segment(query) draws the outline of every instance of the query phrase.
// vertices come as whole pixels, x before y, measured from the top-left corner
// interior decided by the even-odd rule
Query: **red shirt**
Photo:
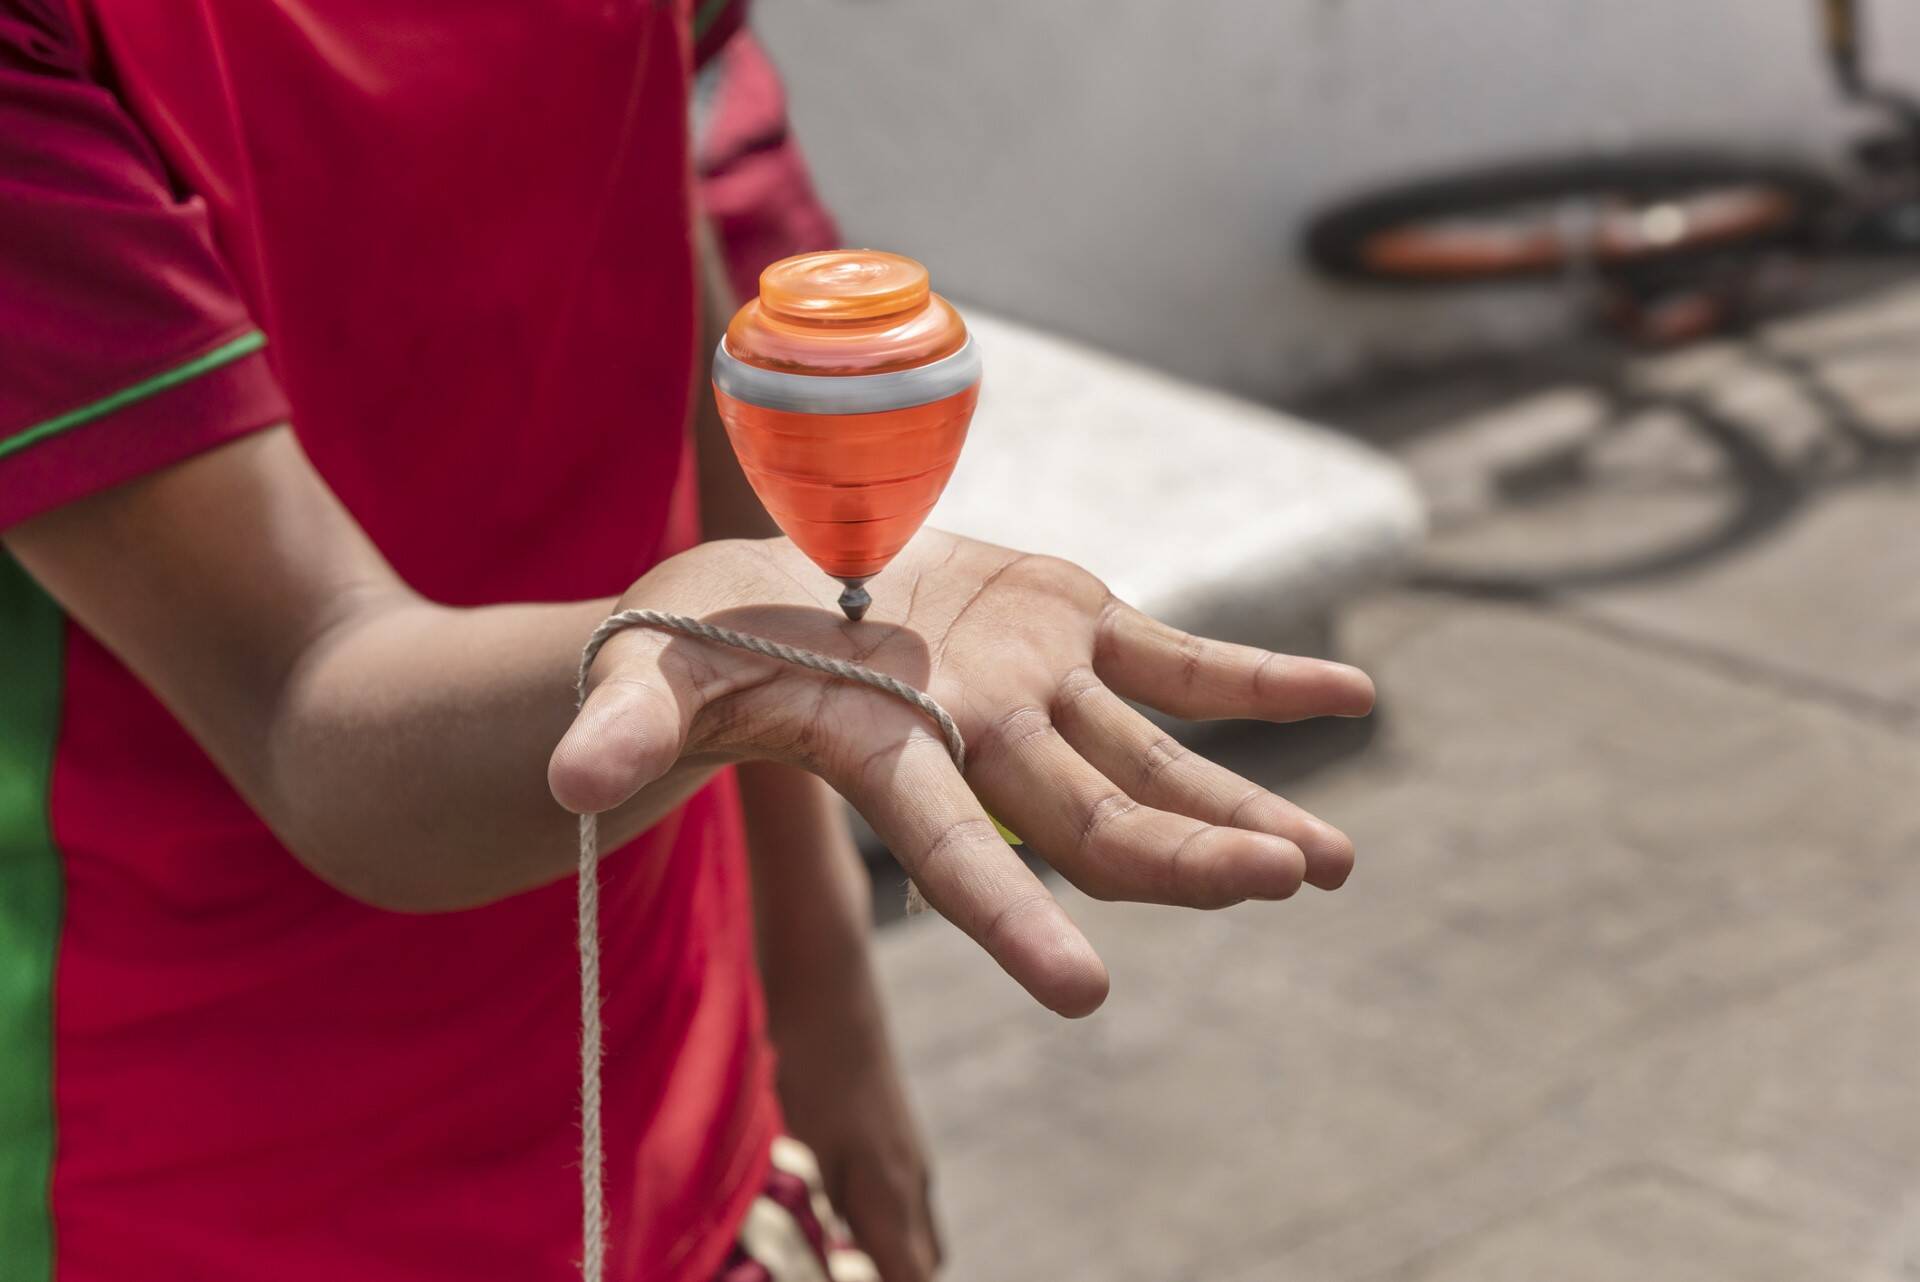
[[[0,0],[0,527],[288,417],[315,466],[412,586],[458,605],[610,595],[695,536],[685,426],[696,356],[688,108],[694,38],[687,0],[85,0]],[[180,727],[131,674],[1,556],[0,563],[0,1272],[10,1282],[366,1282],[566,1279],[579,1256],[572,886],[558,883],[470,913],[406,917],[360,905],[319,882],[282,849]],[[762,1025],[737,806],[724,780],[605,865],[608,1154],[617,1277],[702,1280],[718,1265],[759,1182],[778,1119]],[[729,241],[771,254],[832,236],[789,149],[745,147],[708,165]]]

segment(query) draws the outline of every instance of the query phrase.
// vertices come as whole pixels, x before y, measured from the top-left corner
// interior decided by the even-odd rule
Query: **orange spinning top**
[[[925,267],[909,258],[877,251],[843,250],[796,256],[773,264],[761,274],[759,296],[739,309],[713,359],[713,382],[719,411],[747,479],[777,524],[818,566],[847,585],[838,602],[850,620],[859,620],[872,601],[863,584],[882,570],[916,533],[944,489],[962,447],[977,398],[981,361],[962,319],[947,301],[931,291]]]

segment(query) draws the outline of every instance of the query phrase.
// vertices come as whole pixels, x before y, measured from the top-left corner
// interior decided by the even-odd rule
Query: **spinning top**
[[[872,601],[863,584],[882,570],[916,533],[941,494],[957,460],[977,400],[981,361],[959,313],[930,287],[927,270],[915,260],[873,250],[844,250],[800,255],[773,264],[761,274],[759,295],[736,312],[713,359],[713,381],[719,412],[747,479],[776,523],[810,559],[846,586],[838,601],[849,620],[860,620]]]

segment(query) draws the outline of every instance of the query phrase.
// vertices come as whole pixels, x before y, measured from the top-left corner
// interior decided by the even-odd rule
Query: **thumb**
[[[655,632],[635,629],[611,637],[594,663],[591,691],[551,756],[548,771],[549,790],[562,807],[576,813],[600,813],[615,808],[668,772],[680,758],[700,699],[691,682],[673,676],[671,661],[663,661],[669,638]]]

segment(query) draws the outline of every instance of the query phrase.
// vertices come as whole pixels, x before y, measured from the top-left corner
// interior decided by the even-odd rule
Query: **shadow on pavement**
[[[1920,341],[1913,304],[1867,301],[1867,323],[1854,319],[1834,334],[1788,320],[1691,348],[1651,356],[1588,339],[1520,358],[1474,360],[1321,394],[1305,410],[1407,458],[1435,503],[1435,537],[1410,581],[1416,588],[1480,598],[1536,601],[1572,591],[1654,579],[1704,567],[1781,530],[1822,493],[1849,484],[1920,477],[1920,401],[1910,374]]]

